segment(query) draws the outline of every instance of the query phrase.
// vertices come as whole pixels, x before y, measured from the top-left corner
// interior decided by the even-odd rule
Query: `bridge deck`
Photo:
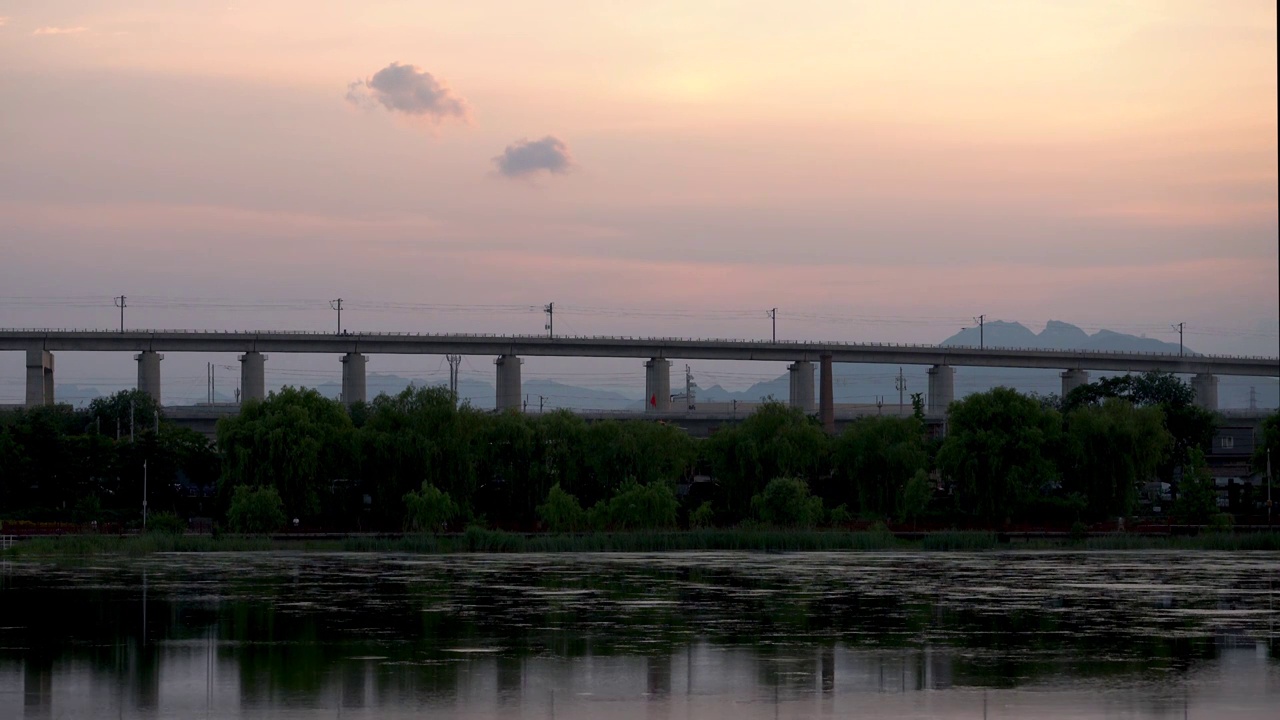
[[[383,333],[338,334],[306,332],[145,330],[141,331],[13,329],[0,331],[0,350],[96,351],[225,352],[413,354],[444,354],[694,359],[702,360],[815,361],[828,354],[834,362],[1101,370],[1140,372],[1158,370],[1179,373],[1204,373],[1244,376],[1280,377],[1279,358],[1013,348],[1003,348],[869,343],[768,341],[715,339],[604,337]]]

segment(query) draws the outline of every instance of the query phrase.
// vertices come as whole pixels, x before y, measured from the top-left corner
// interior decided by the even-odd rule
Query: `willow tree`
[[[1063,482],[1064,490],[1084,495],[1088,512],[1095,518],[1129,515],[1136,504],[1141,484],[1153,479],[1173,443],[1172,435],[1165,429],[1163,413],[1159,407],[1136,407],[1122,399],[1108,398],[1102,404],[1082,406],[1066,416],[1066,453]]]
[[[948,416],[948,434],[938,454],[938,465],[943,475],[955,483],[958,506],[965,511],[989,521],[1011,518],[1025,502],[1040,494],[1058,479],[1056,460],[1062,435],[1061,416],[1037,401],[1008,388],[996,388],[990,391],[972,395],[951,405]]]
[[[239,415],[220,419],[217,429],[217,444],[222,455],[221,494],[228,499],[236,486],[245,485],[275,488],[280,494],[286,512],[295,517],[312,518],[320,514],[336,479],[348,477],[353,465],[354,433],[352,422],[345,409],[337,402],[324,397],[315,390],[286,387],[261,401],[244,403]]]

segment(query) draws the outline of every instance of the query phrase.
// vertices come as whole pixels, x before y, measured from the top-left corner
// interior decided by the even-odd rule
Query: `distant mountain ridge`
[[[1091,335],[1077,326],[1065,322],[1053,320],[1049,321],[1044,330],[1037,334],[1020,323],[996,320],[985,324],[981,329],[977,327],[966,328],[941,342],[941,346],[964,346],[998,348],[1034,348],[1038,349],[1158,353],[1179,354],[1179,344],[1102,329]],[[1181,351],[1186,355],[1198,355],[1193,351],[1184,347]]]

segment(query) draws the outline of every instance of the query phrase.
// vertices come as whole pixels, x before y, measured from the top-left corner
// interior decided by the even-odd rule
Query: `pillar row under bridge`
[[[645,376],[646,380],[645,405],[646,412],[669,412],[671,408],[670,375],[671,362],[662,358],[653,358],[646,362],[644,366],[646,370]]]
[[[1089,372],[1078,369],[1070,369],[1061,373],[1061,396],[1064,400],[1070,392],[1079,387],[1089,383]]]
[[[54,387],[54,359],[52,353],[46,350],[41,349],[26,351],[26,381],[25,404],[28,408],[55,404]]]
[[[933,416],[945,415],[954,399],[954,368],[948,365],[934,365],[927,371],[928,381],[928,391],[926,411],[928,415]]]
[[[367,357],[360,352],[348,352],[342,358],[342,402],[348,406],[364,402],[367,398],[366,373]]]
[[[807,415],[815,412],[815,382],[814,384],[815,370],[813,363],[808,361],[798,361],[788,366],[790,384],[789,403],[791,407],[799,409]]]
[[[522,406],[521,367],[522,361],[517,355],[501,355],[493,361],[496,367],[496,407],[499,412],[510,409],[520,410]]]
[[[157,405],[162,404],[160,362],[165,357],[157,352],[148,350],[134,356],[137,363],[137,389],[149,395]]]
[[[1200,373],[1193,376],[1190,384],[1194,394],[1194,403],[1205,410],[1214,411],[1218,410],[1218,379],[1216,375],[1205,373]]]
[[[835,421],[833,367],[833,355],[823,353],[820,357],[820,384],[819,415],[823,429],[830,434],[835,434]]]
[[[239,360],[241,364],[241,402],[260,401],[265,400],[265,364],[266,356],[256,351],[250,351],[240,356]]]

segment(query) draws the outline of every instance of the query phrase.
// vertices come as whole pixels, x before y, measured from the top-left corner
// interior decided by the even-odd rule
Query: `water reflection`
[[[1278,554],[751,554],[704,554],[567,556],[207,555],[68,563],[6,564],[0,586],[0,717],[416,717],[425,712],[460,717],[722,717],[726,718],[879,716],[1058,717],[1270,717],[1266,703],[1280,692],[1275,598],[1280,562]]]

